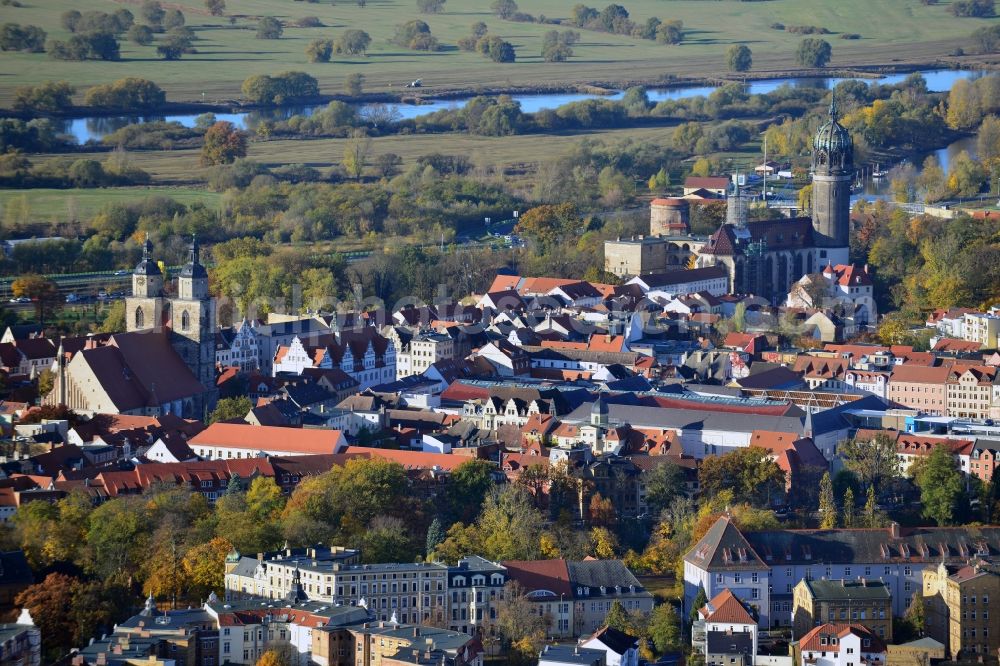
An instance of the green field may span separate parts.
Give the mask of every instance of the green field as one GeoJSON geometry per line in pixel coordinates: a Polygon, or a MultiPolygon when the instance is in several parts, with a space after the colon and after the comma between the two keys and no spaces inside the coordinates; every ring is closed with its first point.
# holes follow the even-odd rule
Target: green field
{"type": "Polygon", "coordinates": [[[190,188],[162,187],[136,187],[131,188],[79,189],[50,189],[0,190],[0,214],[7,209],[8,203],[16,199],[19,206],[22,200],[27,203],[30,219],[35,222],[62,221],[89,218],[107,203],[116,202],[125,203],[142,199],[152,195],[168,196],[182,203],[188,204],[198,202],[211,206],[218,205],[221,195],[210,191],[190,188]]]}
{"type": "MultiPolygon", "coordinates": [[[[967,43],[966,37],[975,29],[992,21],[951,17],[945,3],[928,7],[917,0],[776,0],[743,3],[736,0],[630,0],[624,3],[637,23],[651,17],[682,19],[688,32],[684,45],[667,46],[639,39],[582,30],[575,56],[567,63],[544,63],[539,55],[543,34],[555,26],[503,21],[489,14],[489,0],[451,0],[442,14],[423,16],[446,49],[435,54],[407,51],[388,43],[396,24],[417,16],[414,0],[369,0],[363,9],[351,0],[312,3],[289,0],[227,0],[227,17],[210,17],[199,0],[163,4],[181,9],[199,36],[198,52],[173,62],[159,60],[153,46],[140,47],[123,40],[121,62],[64,62],[51,60],[46,54],[0,53],[0,104],[8,104],[14,86],[51,79],[67,79],[82,89],[129,75],[150,78],[165,88],[171,101],[218,101],[238,99],[240,82],[249,75],[294,69],[308,72],[320,80],[322,93],[340,93],[346,74],[363,72],[368,91],[395,91],[414,78],[424,79],[422,94],[514,86],[564,85],[658,79],[668,74],[683,76],[719,75],[725,72],[724,53],[729,43],[744,42],[753,48],[756,72],[794,69],[793,54],[801,36],[768,28],[775,20],[790,25],[820,25],[836,33],[859,33],[861,40],[843,40],[828,36],[835,50],[831,66],[882,65],[904,62],[930,63],[967,43]],[[348,27],[366,30],[374,39],[369,57],[337,58],[332,63],[308,64],[303,50],[312,39],[334,37],[348,27]],[[476,54],[457,51],[455,41],[468,34],[471,22],[484,20],[492,32],[514,43],[518,62],[498,65],[476,54]],[[306,29],[287,27],[281,40],[255,40],[255,18],[266,14],[290,22],[305,16],[317,16],[326,26],[306,29]]],[[[25,0],[22,8],[3,7],[4,20],[44,27],[52,38],[66,38],[58,17],[67,9],[111,11],[124,4],[138,14],[140,1],[86,0],[25,0]]],[[[551,18],[566,18],[576,0],[536,0],[522,3],[522,10],[551,18]]]]}
{"type": "MultiPolygon", "coordinates": [[[[628,139],[662,145],[669,145],[672,130],[668,128],[624,128],[616,129],[490,137],[461,133],[443,134],[401,134],[375,138],[372,143],[371,157],[390,152],[403,157],[403,169],[421,156],[433,153],[468,156],[475,167],[506,167],[522,165],[530,170],[540,162],[565,153],[576,143],[588,137],[608,142],[628,139]]],[[[293,163],[302,163],[323,171],[342,162],[347,139],[319,138],[310,140],[287,139],[250,142],[247,158],[272,167],[293,163]]],[[[200,148],[165,151],[134,151],[129,153],[129,164],[149,172],[157,184],[174,185],[192,184],[205,179],[206,169],[199,165],[200,148]]],[[[65,157],[103,159],[107,153],[77,153],[31,156],[36,163],[65,157]]],[[[197,197],[198,190],[164,189],[163,193],[184,192],[197,197]]],[[[6,197],[18,193],[0,191],[6,197]]]]}

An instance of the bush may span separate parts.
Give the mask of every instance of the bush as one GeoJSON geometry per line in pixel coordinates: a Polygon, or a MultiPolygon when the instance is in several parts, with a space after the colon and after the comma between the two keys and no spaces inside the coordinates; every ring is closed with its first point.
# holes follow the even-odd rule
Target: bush
{"type": "Polygon", "coordinates": [[[829,30],[823,27],[815,26],[788,26],[784,29],[791,34],[830,34],[829,30]]]}
{"type": "Polygon", "coordinates": [[[0,28],[0,51],[15,51],[44,52],[46,38],[46,32],[37,26],[29,25],[22,26],[14,23],[4,23],[0,28]]]}
{"type": "Polygon", "coordinates": [[[313,40],[306,48],[306,54],[310,62],[329,62],[333,52],[333,44],[332,40],[326,39],[313,40]]]}
{"type": "Polygon", "coordinates": [[[48,119],[40,118],[27,121],[10,118],[0,119],[0,154],[13,150],[29,152],[40,152],[57,150],[64,147],[65,143],[55,123],[48,119]]]}
{"type": "Polygon", "coordinates": [[[739,44],[731,46],[727,53],[727,59],[729,70],[735,72],[744,72],[749,71],[752,67],[752,53],[750,48],[745,45],[739,44]]]}
{"type": "Polygon", "coordinates": [[[319,95],[318,83],[315,78],[302,72],[290,71],[277,74],[273,76],[265,75],[255,75],[247,78],[242,85],[242,93],[249,101],[259,104],[274,104],[278,105],[296,101],[306,101],[319,95]]]}
{"type": "Polygon", "coordinates": [[[438,13],[443,9],[446,0],[417,0],[416,4],[418,9],[421,13],[431,14],[438,13]]]}
{"type": "Polygon", "coordinates": [[[192,145],[201,134],[198,130],[185,127],[178,122],[153,121],[127,125],[110,134],[104,136],[101,140],[103,144],[110,146],[119,146],[126,149],[151,150],[171,150],[181,146],[192,145]]]}
{"type": "Polygon", "coordinates": [[[800,43],[796,53],[796,58],[799,64],[805,67],[825,67],[828,63],[832,54],[832,49],[829,43],[823,39],[815,38],[805,38],[800,43]]]}
{"type": "Polygon", "coordinates": [[[367,32],[357,29],[348,29],[341,35],[337,37],[333,44],[334,51],[338,54],[352,55],[365,54],[371,42],[371,38],[367,32]]]}
{"type": "Polygon", "coordinates": [[[1000,47],[1000,25],[985,27],[979,29],[972,33],[971,40],[976,44],[978,53],[987,54],[996,52],[1000,47]]]}
{"type": "Polygon", "coordinates": [[[995,16],[995,7],[994,0],[954,0],[949,7],[950,13],[957,17],[964,17],[985,18],[995,16]]]}
{"type": "Polygon", "coordinates": [[[785,29],[785,25],[779,22],[777,22],[770,24],[770,28],[775,30],[784,31],[785,29]]]}
{"type": "Polygon", "coordinates": [[[160,3],[156,0],[146,0],[142,5],[140,12],[145,22],[149,25],[155,27],[160,27],[165,17],[165,12],[160,3]]]}
{"type": "Polygon", "coordinates": [[[22,86],[15,89],[13,106],[15,110],[41,113],[56,113],[64,111],[72,107],[72,99],[75,89],[66,81],[48,81],[35,86],[22,86]]]}
{"type": "Polygon", "coordinates": [[[256,39],[279,39],[283,33],[283,28],[281,23],[276,19],[272,17],[263,17],[258,23],[256,35],[256,39]]]}
{"type": "Polygon", "coordinates": [[[840,36],[841,39],[852,40],[856,40],[861,39],[861,35],[857,33],[842,33],[840,36]]]}
{"type": "Polygon", "coordinates": [[[561,34],[554,30],[547,32],[543,39],[542,51],[541,55],[546,62],[562,62],[573,56],[573,51],[572,46],[577,40],[579,35],[573,31],[565,31],[561,34]]]}
{"type": "Polygon", "coordinates": [[[120,60],[120,47],[114,35],[110,33],[88,33],[86,34],[76,34],[66,41],[50,41],[47,48],[50,55],[56,59],[65,60],[102,60],[109,61],[120,60]]]}
{"type": "Polygon", "coordinates": [[[168,9],[165,13],[162,23],[163,27],[167,30],[179,27],[184,26],[186,22],[185,18],[182,12],[176,9],[168,9]]]}
{"type": "Polygon", "coordinates": [[[678,44],[682,42],[684,38],[683,26],[683,22],[679,20],[671,20],[658,25],[656,31],[656,40],[661,43],[668,44],[678,44]]]}
{"type": "Polygon", "coordinates": [[[302,28],[306,28],[323,27],[323,24],[318,17],[314,16],[307,16],[299,19],[295,22],[296,27],[302,28]]]}
{"type": "Polygon", "coordinates": [[[495,36],[483,36],[477,44],[477,51],[483,55],[488,57],[495,62],[509,63],[515,61],[516,56],[513,45],[499,37],[495,36]]]}
{"type": "Polygon", "coordinates": [[[205,0],[205,5],[212,16],[223,16],[226,7],[225,0],[205,0]]]}
{"type": "Polygon", "coordinates": [[[171,30],[166,36],[162,44],[157,46],[157,53],[166,60],[179,60],[183,54],[197,52],[191,47],[191,42],[193,38],[193,32],[190,28],[182,27],[178,27],[171,30]]]}
{"type": "Polygon", "coordinates": [[[432,36],[429,27],[424,21],[418,19],[414,19],[397,26],[395,36],[393,42],[400,46],[414,50],[431,51],[435,51],[440,48],[437,39],[432,36]]]}
{"type": "Polygon", "coordinates": [[[136,25],[132,26],[129,30],[127,36],[130,41],[138,45],[146,46],[152,43],[154,39],[154,33],[147,25],[136,25]]]}
{"type": "Polygon", "coordinates": [[[345,92],[351,96],[358,96],[362,94],[364,79],[364,75],[360,73],[350,73],[345,80],[345,92]]]}
{"type": "Polygon", "coordinates": [[[146,79],[131,77],[127,77],[107,84],[92,87],[85,93],[85,101],[87,105],[122,111],[135,111],[150,110],[162,105],[165,101],[165,94],[161,88],[153,82],[146,79]]]}

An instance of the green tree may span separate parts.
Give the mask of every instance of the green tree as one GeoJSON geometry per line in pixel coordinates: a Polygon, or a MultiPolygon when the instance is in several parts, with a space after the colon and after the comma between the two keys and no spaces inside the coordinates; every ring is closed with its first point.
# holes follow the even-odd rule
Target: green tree
{"type": "Polygon", "coordinates": [[[699,611],[707,604],[708,600],[704,587],[700,585],[693,602],[689,614],[689,621],[694,622],[698,620],[699,616],[699,611]]]}
{"type": "Polygon", "coordinates": [[[225,0],[205,0],[205,6],[206,8],[212,16],[220,16],[224,15],[226,7],[225,0]]]}
{"type": "Polygon", "coordinates": [[[345,146],[342,165],[347,174],[356,180],[360,180],[364,173],[367,166],[369,157],[371,152],[372,140],[363,129],[357,129],[352,134],[352,136],[345,146]]]}
{"type": "Polygon", "coordinates": [[[170,30],[179,27],[184,26],[186,22],[184,15],[180,10],[174,9],[168,9],[165,13],[162,24],[165,29],[169,31],[170,30]]]}
{"type": "Polygon", "coordinates": [[[228,121],[217,121],[205,133],[201,154],[201,165],[208,166],[233,163],[237,158],[245,157],[247,148],[247,134],[228,121]]]}
{"type": "Polygon", "coordinates": [[[443,8],[446,0],[417,0],[416,4],[418,9],[421,13],[432,14],[439,13],[443,8]]]}
{"type": "Polygon", "coordinates": [[[412,561],[416,555],[415,550],[406,525],[402,519],[392,516],[377,516],[369,523],[362,539],[362,556],[365,562],[373,563],[384,562],[401,562],[412,561]]]}
{"type": "Polygon", "coordinates": [[[646,486],[646,501],[651,513],[656,516],[673,503],[675,499],[685,494],[685,473],[678,465],[671,461],[665,461],[643,472],[643,480],[646,486]]]}
{"type": "Polygon", "coordinates": [[[156,0],[145,0],[141,6],[140,13],[146,24],[155,27],[160,27],[165,15],[165,11],[160,3],[156,0]]]}
{"type": "Polygon", "coordinates": [[[504,20],[508,20],[516,14],[518,10],[518,6],[515,0],[493,0],[490,7],[495,16],[504,20]]]}
{"type": "Polygon", "coordinates": [[[658,653],[662,654],[681,649],[682,639],[679,617],[673,604],[668,601],[655,607],[650,615],[648,627],[649,637],[652,641],[658,653]]]}
{"type": "Polygon", "coordinates": [[[709,456],[704,459],[698,473],[699,485],[705,496],[712,497],[730,489],[734,495],[758,507],[767,505],[774,499],[782,496],[785,488],[785,473],[771,457],[770,452],[760,447],[749,447],[736,450],[721,456],[709,456]]]}
{"type": "Polygon", "coordinates": [[[603,622],[604,626],[610,627],[626,633],[630,631],[631,618],[619,600],[616,599],[607,613],[603,622]]]}
{"type": "Polygon", "coordinates": [[[846,528],[852,528],[856,527],[856,501],[853,488],[848,487],[845,492],[843,498],[843,526],[846,528]]]}
{"type": "Polygon", "coordinates": [[[280,21],[272,17],[264,17],[259,20],[256,33],[256,39],[269,39],[267,40],[279,39],[283,33],[283,27],[280,21]]]}
{"type": "Polygon", "coordinates": [[[867,496],[865,505],[862,511],[862,522],[864,527],[869,528],[875,528],[882,527],[885,522],[885,515],[879,510],[875,493],[874,486],[869,486],[867,492],[867,496]]]}
{"type": "Polygon", "coordinates": [[[140,24],[136,24],[131,27],[127,34],[129,41],[141,46],[147,46],[153,43],[154,39],[154,34],[151,28],[148,26],[140,24]]]}
{"type": "Polygon", "coordinates": [[[733,72],[744,72],[749,71],[752,67],[752,52],[750,48],[742,44],[737,44],[730,47],[727,53],[727,61],[729,70],[733,72]]]}
{"type": "Polygon", "coordinates": [[[469,522],[479,515],[486,497],[494,485],[493,476],[496,470],[495,465],[489,461],[477,459],[470,459],[456,467],[451,476],[446,492],[446,499],[453,522],[469,522]]]}
{"type": "Polygon", "coordinates": [[[355,55],[365,55],[371,42],[371,37],[367,32],[357,29],[348,29],[334,41],[334,49],[338,54],[355,55]]]}
{"type": "Polygon", "coordinates": [[[363,89],[364,75],[360,73],[350,73],[345,79],[345,92],[352,97],[356,97],[361,95],[363,89]]]}
{"type": "Polygon", "coordinates": [[[543,519],[535,507],[531,496],[523,487],[511,485],[495,487],[488,494],[476,526],[482,537],[482,554],[489,559],[496,561],[532,559],[537,556],[543,519]]]}
{"type": "Polygon", "coordinates": [[[426,537],[425,557],[431,559],[436,549],[446,538],[446,534],[442,523],[439,517],[435,516],[428,527],[426,537]]]}
{"type": "Polygon", "coordinates": [[[880,433],[869,439],[853,438],[841,444],[839,453],[847,469],[856,474],[865,487],[874,486],[876,495],[881,492],[882,485],[900,476],[900,465],[895,441],[887,435],[880,433]]]}
{"type": "Polygon", "coordinates": [[[329,62],[333,52],[333,41],[328,39],[319,39],[311,41],[306,49],[306,55],[310,62],[329,62]]]}
{"type": "Polygon", "coordinates": [[[33,86],[20,86],[15,89],[13,105],[15,110],[46,113],[56,113],[64,111],[72,107],[72,97],[76,91],[72,85],[64,81],[49,81],[33,86]]]}
{"type": "Polygon", "coordinates": [[[804,67],[817,68],[826,66],[831,58],[832,52],[831,45],[823,39],[810,37],[802,40],[797,48],[796,55],[797,62],[804,67]]]}
{"type": "Polygon", "coordinates": [[[833,490],[833,484],[829,472],[826,472],[822,478],[820,486],[819,511],[821,517],[820,524],[820,529],[833,529],[837,527],[838,521],[838,513],[833,490]]]}
{"type": "Polygon", "coordinates": [[[935,447],[931,453],[918,467],[914,475],[914,479],[920,491],[922,509],[921,513],[924,517],[933,519],[940,526],[953,524],[957,504],[963,493],[962,475],[957,466],[950,448],[943,444],[935,447]]]}

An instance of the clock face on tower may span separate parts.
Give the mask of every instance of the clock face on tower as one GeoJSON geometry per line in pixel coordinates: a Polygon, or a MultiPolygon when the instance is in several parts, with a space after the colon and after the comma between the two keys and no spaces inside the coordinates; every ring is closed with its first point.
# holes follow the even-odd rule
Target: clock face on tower
{"type": "Polygon", "coordinates": [[[141,288],[145,287],[146,281],[145,277],[137,277],[136,279],[136,283],[137,287],[141,288]]]}

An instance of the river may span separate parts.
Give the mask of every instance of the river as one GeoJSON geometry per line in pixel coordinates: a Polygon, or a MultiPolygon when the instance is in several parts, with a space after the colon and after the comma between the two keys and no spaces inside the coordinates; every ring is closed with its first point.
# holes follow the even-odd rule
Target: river
{"type": "MultiPolygon", "coordinates": [[[[128,124],[160,120],[175,121],[187,127],[194,126],[198,113],[172,115],[84,117],[65,121],[64,133],[71,135],[79,142],[98,141],[104,136],[128,124]]],[[[296,106],[231,113],[215,113],[216,120],[227,120],[244,129],[251,128],[263,120],[281,120],[297,114],[308,115],[325,105],[296,106]]],[[[552,109],[568,103],[597,98],[620,99],[624,93],[620,91],[610,96],[581,93],[525,94],[512,97],[521,104],[522,112],[531,113],[547,108],[552,109]]],[[[830,89],[842,81],[853,79],[836,78],[784,78],[753,81],[747,86],[751,95],[771,92],[784,85],[830,89]]],[[[411,119],[444,109],[459,109],[466,103],[465,99],[431,99],[422,104],[391,103],[402,119],[411,119]]],[[[974,70],[928,70],[919,72],[927,81],[928,89],[935,92],[948,91],[956,80],[981,77],[985,72],[974,70]]],[[[711,86],[689,86],[676,88],[650,89],[646,92],[653,103],[709,95],[715,88],[711,86]]],[[[890,75],[878,80],[859,79],[881,84],[894,84],[903,81],[910,73],[890,75]]]]}

